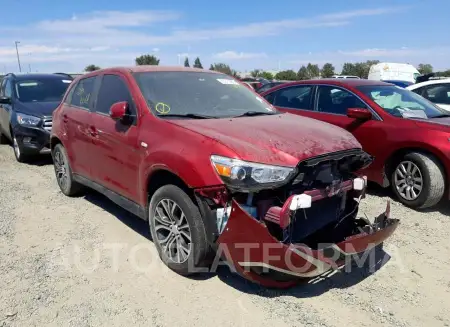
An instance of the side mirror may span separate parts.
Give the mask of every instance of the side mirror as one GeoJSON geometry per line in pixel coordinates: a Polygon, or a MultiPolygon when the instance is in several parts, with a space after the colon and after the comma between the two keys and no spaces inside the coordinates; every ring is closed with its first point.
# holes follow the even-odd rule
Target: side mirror
{"type": "Polygon", "coordinates": [[[11,99],[9,97],[1,96],[0,99],[0,104],[11,104],[11,99]]]}
{"type": "Polygon", "coordinates": [[[370,110],[363,108],[348,108],[347,112],[347,116],[350,118],[352,118],[360,120],[368,120],[372,119],[372,114],[370,111],[370,110]]]}
{"type": "Polygon", "coordinates": [[[127,116],[128,112],[128,103],[125,101],[121,101],[123,102],[117,102],[113,104],[110,108],[110,117],[114,120],[121,120],[125,118],[127,116]]]}

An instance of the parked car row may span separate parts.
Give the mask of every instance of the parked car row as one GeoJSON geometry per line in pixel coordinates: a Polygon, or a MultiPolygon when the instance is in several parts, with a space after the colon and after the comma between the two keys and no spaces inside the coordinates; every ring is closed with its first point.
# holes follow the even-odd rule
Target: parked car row
{"type": "MultiPolygon", "coordinates": [[[[269,96],[283,90],[285,86],[278,86],[264,94],[268,101],[232,77],[213,71],[178,67],[139,66],[130,68],[113,68],[100,70],[78,77],[70,83],[58,107],[54,112],[49,140],[57,182],[62,192],[68,196],[79,194],[87,187],[94,189],[149,223],[152,238],[162,260],[173,270],[184,275],[192,273],[194,268],[207,267],[215,256],[222,256],[245,278],[266,286],[289,287],[302,278],[309,278],[343,266],[355,254],[366,252],[385,241],[397,228],[399,221],[389,217],[389,205],[371,220],[358,217],[358,207],[365,194],[366,178],[359,172],[369,171],[373,159],[349,131],[318,120],[291,114],[277,101],[289,101],[318,106],[312,99],[318,90],[312,84],[292,98],[287,94],[269,96]]],[[[16,110],[2,125],[2,135],[10,136],[6,130],[20,124],[32,128],[42,128],[44,119],[21,118],[23,80],[8,78],[8,86],[2,83],[1,94],[2,103],[16,110]]],[[[347,98],[327,89],[327,93],[340,109],[347,98]]],[[[30,101],[40,107],[49,98],[32,95],[30,101]]],[[[368,113],[360,107],[352,111],[355,118],[368,117],[368,113]]],[[[16,135],[17,144],[23,144],[25,136],[16,135]]]]}
{"type": "MultiPolygon", "coordinates": [[[[301,81],[280,85],[262,93],[265,99],[282,111],[316,119],[344,128],[353,134],[362,145],[363,149],[374,157],[374,162],[363,171],[369,180],[385,187],[391,186],[400,201],[410,207],[419,209],[434,206],[445,196],[450,174],[450,115],[424,98],[411,91],[380,81],[357,79],[320,79],[322,80],[301,81]]],[[[418,87],[423,92],[427,92],[428,87],[418,87]]]]}

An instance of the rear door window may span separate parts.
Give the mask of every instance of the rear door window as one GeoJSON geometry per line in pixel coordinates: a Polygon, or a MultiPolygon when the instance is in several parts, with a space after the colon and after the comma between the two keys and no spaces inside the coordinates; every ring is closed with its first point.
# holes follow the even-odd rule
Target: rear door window
{"type": "Polygon", "coordinates": [[[70,105],[86,109],[90,109],[90,105],[93,96],[96,77],[95,76],[80,80],[71,92],[70,105]]]}
{"type": "Polygon", "coordinates": [[[108,74],[103,76],[95,108],[95,111],[101,113],[109,115],[110,107],[115,103],[124,101],[128,103],[131,111],[133,112],[133,107],[132,98],[129,91],[128,87],[125,82],[120,76],[108,74]]]}

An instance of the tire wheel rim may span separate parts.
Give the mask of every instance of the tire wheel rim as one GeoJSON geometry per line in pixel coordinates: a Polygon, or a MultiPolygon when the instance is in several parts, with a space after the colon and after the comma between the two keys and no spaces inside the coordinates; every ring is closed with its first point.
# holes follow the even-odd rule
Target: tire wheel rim
{"type": "Polygon", "coordinates": [[[17,140],[15,136],[13,138],[13,147],[15,154],[17,158],[20,158],[21,154],[20,148],[17,140]]]}
{"type": "Polygon", "coordinates": [[[419,168],[414,162],[410,161],[402,161],[397,167],[394,173],[394,181],[396,189],[399,195],[404,199],[408,201],[412,201],[417,199],[421,193],[423,186],[423,177],[419,168]]]}
{"type": "Polygon", "coordinates": [[[156,240],[160,246],[165,256],[171,261],[178,264],[183,263],[187,261],[191,252],[191,234],[189,224],[183,211],[172,199],[163,199],[158,202],[153,213],[156,240]]]}
{"type": "Polygon", "coordinates": [[[57,150],[54,155],[54,164],[56,176],[59,186],[63,189],[67,188],[68,176],[64,157],[61,152],[57,150]]]}

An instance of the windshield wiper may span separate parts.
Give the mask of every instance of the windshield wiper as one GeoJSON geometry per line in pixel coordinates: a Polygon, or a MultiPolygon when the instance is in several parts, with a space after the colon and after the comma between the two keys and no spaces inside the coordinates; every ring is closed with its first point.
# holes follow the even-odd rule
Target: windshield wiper
{"type": "Polygon", "coordinates": [[[252,116],[267,115],[275,115],[280,113],[268,112],[264,112],[252,111],[248,111],[244,113],[236,116],[233,116],[233,118],[241,117],[245,117],[248,116],[248,117],[252,116]]]}
{"type": "Polygon", "coordinates": [[[218,117],[212,116],[202,115],[198,114],[188,113],[186,114],[160,114],[156,116],[161,117],[180,117],[184,118],[201,119],[214,119],[218,117]]]}

